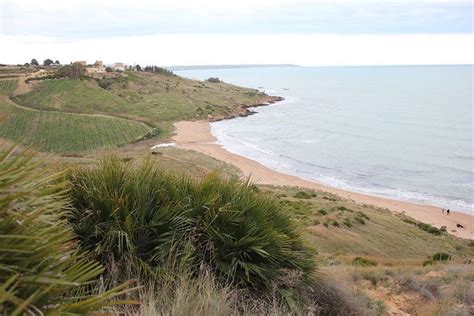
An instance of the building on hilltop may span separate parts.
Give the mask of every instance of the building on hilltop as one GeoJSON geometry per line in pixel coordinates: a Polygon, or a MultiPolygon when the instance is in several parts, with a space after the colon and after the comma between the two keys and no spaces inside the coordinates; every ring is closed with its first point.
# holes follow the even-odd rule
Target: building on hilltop
{"type": "Polygon", "coordinates": [[[87,73],[89,74],[100,73],[104,73],[106,70],[104,66],[102,61],[96,61],[93,65],[86,68],[87,73]]]}
{"type": "Polygon", "coordinates": [[[125,71],[125,67],[123,63],[120,63],[118,62],[114,64],[112,68],[116,71],[125,71]]]}
{"type": "Polygon", "coordinates": [[[97,72],[105,72],[105,67],[102,61],[96,61],[93,66],[97,69],[97,72]]]}

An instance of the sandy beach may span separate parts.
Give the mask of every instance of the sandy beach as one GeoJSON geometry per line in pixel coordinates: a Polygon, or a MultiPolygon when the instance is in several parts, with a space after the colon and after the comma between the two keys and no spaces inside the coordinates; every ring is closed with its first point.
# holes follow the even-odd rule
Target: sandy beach
{"type": "Polygon", "coordinates": [[[206,121],[198,121],[196,122],[181,122],[175,123],[176,135],[172,138],[178,147],[197,151],[233,165],[240,169],[245,176],[251,176],[254,182],[261,184],[267,184],[281,186],[297,186],[329,192],[361,204],[369,204],[388,209],[394,212],[403,213],[419,221],[433,225],[437,227],[446,226],[448,232],[456,236],[467,239],[474,239],[474,217],[465,213],[452,210],[450,215],[442,214],[441,208],[433,206],[413,203],[351,192],[330,187],[294,176],[275,171],[255,161],[229,152],[216,143],[216,138],[210,133],[210,124],[206,121]],[[464,229],[456,228],[457,224],[463,225],[464,229]]]}

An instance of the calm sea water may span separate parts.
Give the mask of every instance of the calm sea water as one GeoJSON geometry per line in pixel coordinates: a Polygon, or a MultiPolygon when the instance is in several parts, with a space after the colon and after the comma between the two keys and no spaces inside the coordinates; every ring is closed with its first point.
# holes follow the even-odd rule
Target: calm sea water
{"type": "Polygon", "coordinates": [[[263,90],[270,94],[284,96],[287,100],[268,107],[256,108],[257,114],[249,117],[212,123],[212,132],[227,150],[255,160],[273,169],[323,183],[330,186],[380,196],[441,206],[472,213],[474,202],[473,111],[473,66],[402,66],[380,67],[302,67],[180,71],[179,75],[201,79],[216,76],[227,82],[263,90]]]}

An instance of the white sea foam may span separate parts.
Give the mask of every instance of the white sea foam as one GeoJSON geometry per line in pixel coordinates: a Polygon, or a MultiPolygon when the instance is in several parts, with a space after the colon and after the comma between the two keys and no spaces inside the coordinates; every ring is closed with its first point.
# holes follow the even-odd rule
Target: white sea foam
{"type": "Polygon", "coordinates": [[[174,147],[176,144],[172,142],[173,143],[166,143],[158,144],[150,148],[152,149],[163,148],[170,147],[174,147]]]}

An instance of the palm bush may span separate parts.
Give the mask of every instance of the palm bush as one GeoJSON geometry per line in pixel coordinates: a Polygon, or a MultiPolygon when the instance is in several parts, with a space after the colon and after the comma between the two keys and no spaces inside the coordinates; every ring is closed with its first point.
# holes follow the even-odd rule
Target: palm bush
{"type": "Polygon", "coordinates": [[[75,245],[72,241],[73,235],[65,220],[67,209],[67,194],[62,174],[49,175],[28,157],[28,152],[13,157],[13,147],[0,154],[0,314],[38,314],[55,312],[61,314],[84,313],[92,311],[110,303],[109,300],[124,293],[126,285],[97,295],[92,295],[93,288],[97,288],[95,281],[103,269],[98,263],[78,254],[75,245]]]}
{"type": "Polygon", "coordinates": [[[133,169],[130,164],[121,162],[114,157],[100,162],[98,167],[93,169],[87,168],[74,170],[70,176],[73,210],[71,211],[70,222],[82,248],[91,253],[94,257],[105,265],[111,278],[126,276],[131,274],[155,273],[154,267],[162,265],[174,249],[174,240],[182,240],[187,226],[187,220],[180,212],[180,208],[174,196],[176,189],[173,185],[171,179],[149,163],[145,163],[141,168],[133,169]]]}
{"type": "Polygon", "coordinates": [[[315,268],[313,252],[305,245],[289,213],[274,199],[254,189],[250,182],[222,179],[215,175],[211,175],[202,180],[196,180],[182,176],[173,176],[163,172],[149,161],[135,166],[112,157],[102,161],[96,168],[77,168],[70,174],[72,204],[74,209],[71,213],[70,221],[83,249],[89,251],[115,276],[147,272],[155,275],[165,269],[170,258],[187,264],[196,271],[205,267],[224,283],[257,290],[268,291],[278,283],[282,295],[287,295],[295,283],[284,281],[288,275],[298,276],[298,284],[312,281],[315,268]]]}

